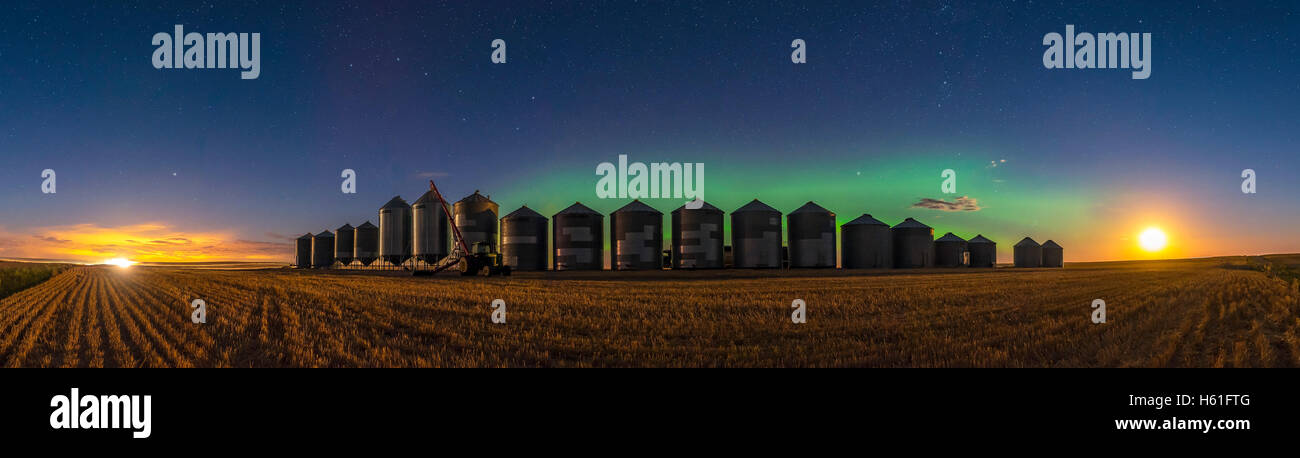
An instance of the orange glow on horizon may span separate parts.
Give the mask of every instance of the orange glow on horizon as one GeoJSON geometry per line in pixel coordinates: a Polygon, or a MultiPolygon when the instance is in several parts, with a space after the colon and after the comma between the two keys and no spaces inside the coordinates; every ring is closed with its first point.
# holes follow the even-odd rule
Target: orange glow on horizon
{"type": "Polygon", "coordinates": [[[0,232],[0,242],[0,257],[51,259],[90,263],[106,263],[120,266],[152,262],[215,262],[228,261],[251,262],[286,262],[291,257],[293,246],[289,241],[269,242],[243,240],[231,233],[185,231],[162,223],[146,223],[133,225],[109,227],[92,224],[80,224],[36,229],[26,234],[19,234],[0,232]]]}

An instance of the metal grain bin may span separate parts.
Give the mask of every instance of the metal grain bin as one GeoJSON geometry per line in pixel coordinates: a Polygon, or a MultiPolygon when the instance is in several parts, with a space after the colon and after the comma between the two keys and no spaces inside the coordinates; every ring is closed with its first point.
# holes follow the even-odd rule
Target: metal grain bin
{"type": "Polygon", "coordinates": [[[355,245],[353,257],[364,266],[368,266],[378,259],[378,255],[379,233],[378,228],[368,221],[355,228],[355,245]]]}
{"type": "Polygon", "coordinates": [[[612,269],[617,270],[657,270],[662,268],[663,231],[663,213],[635,199],[634,201],[611,213],[610,223],[612,256],[612,269]]]}
{"type": "Polygon", "coordinates": [[[334,257],[341,265],[346,266],[350,264],[354,259],[355,237],[355,229],[348,223],[337,229],[335,233],[334,257]]]}
{"type": "Polygon", "coordinates": [[[781,213],[756,199],[731,213],[733,257],[735,268],[780,268],[782,263],[781,213]]]}
{"type": "Polygon", "coordinates": [[[308,233],[300,237],[296,241],[295,266],[298,268],[310,268],[312,263],[312,234],[308,233]]]}
{"type": "Polygon", "coordinates": [[[532,270],[546,270],[548,265],[547,236],[549,219],[525,206],[503,217],[500,222],[501,234],[501,252],[504,264],[515,270],[527,271],[532,270]]]}
{"type": "Polygon", "coordinates": [[[967,246],[969,254],[969,266],[973,268],[990,268],[995,266],[997,258],[996,243],[980,235],[978,235],[968,241],[967,246]]]}
{"type": "Polygon", "coordinates": [[[934,248],[933,229],[911,218],[907,218],[902,222],[890,229],[893,240],[894,268],[915,268],[932,267],[934,263],[934,248]]]}
{"type": "Polygon", "coordinates": [[[334,263],[334,235],[328,231],[324,231],[312,237],[312,268],[328,268],[334,263]]]}
{"type": "Polygon", "coordinates": [[[836,259],[837,252],[835,234],[836,222],[834,213],[810,201],[787,215],[788,239],[790,258],[790,267],[795,268],[835,268],[837,264],[836,259]]]}
{"type": "Polygon", "coordinates": [[[410,205],[399,196],[395,196],[379,210],[379,258],[394,265],[400,265],[411,257],[411,229],[413,224],[410,205]]]}
{"type": "Polygon", "coordinates": [[[555,270],[603,270],[603,245],[604,241],[603,226],[603,215],[578,202],[552,216],[554,257],[555,270]]]}
{"type": "Polygon", "coordinates": [[[426,263],[435,263],[449,254],[450,224],[443,209],[443,202],[430,190],[421,196],[411,207],[413,224],[411,237],[412,245],[412,253],[415,258],[426,263]]]}
{"type": "Polygon", "coordinates": [[[671,266],[675,269],[711,269],[724,267],[724,212],[704,201],[699,209],[688,209],[683,205],[671,213],[671,239],[672,245],[671,266]]]}
{"type": "Polygon", "coordinates": [[[960,267],[965,265],[965,261],[967,249],[967,242],[963,239],[950,232],[934,241],[935,267],[960,267]]]}
{"type": "Polygon", "coordinates": [[[475,243],[482,243],[488,245],[488,252],[497,253],[498,222],[499,206],[477,190],[472,194],[467,196],[454,204],[453,212],[456,224],[466,245],[473,251],[475,243]]]}
{"type": "Polygon", "coordinates": [[[893,267],[893,241],[889,226],[866,213],[862,216],[841,226],[841,263],[843,268],[848,269],[889,268],[893,267]]]}
{"type": "Polygon", "coordinates": [[[1052,240],[1049,240],[1042,245],[1042,267],[1049,267],[1058,268],[1063,267],[1063,248],[1052,240]]]}
{"type": "Polygon", "coordinates": [[[1031,238],[1027,237],[1014,245],[1013,253],[1014,263],[1015,267],[1020,267],[1029,268],[1040,267],[1042,263],[1042,247],[1031,238]]]}

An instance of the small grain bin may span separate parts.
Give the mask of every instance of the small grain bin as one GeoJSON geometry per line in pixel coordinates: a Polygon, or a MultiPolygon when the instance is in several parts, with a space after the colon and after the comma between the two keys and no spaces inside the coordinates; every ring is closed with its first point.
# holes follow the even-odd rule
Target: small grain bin
{"type": "Polygon", "coordinates": [[[980,235],[978,235],[968,241],[967,245],[969,253],[969,266],[973,268],[990,268],[995,266],[997,258],[996,243],[980,235]]]}
{"type": "Polygon", "coordinates": [[[1042,246],[1042,267],[1059,268],[1063,267],[1063,250],[1061,246],[1052,240],[1047,240],[1042,246]]]}
{"type": "Polygon", "coordinates": [[[328,231],[324,231],[312,237],[312,268],[328,268],[334,263],[334,235],[328,231]]]}
{"type": "Polygon", "coordinates": [[[603,225],[604,216],[580,203],[576,203],[552,216],[553,231],[552,236],[553,241],[555,270],[601,270],[603,266],[603,246],[604,242],[603,225]]]}
{"type": "Polygon", "coordinates": [[[850,269],[889,268],[893,266],[893,243],[889,225],[878,220],[867,214],[863,215],[841,226],[841,263],[843,268],[850,269]]]}
{"type": "Polygon", "coordinates": [[[354,260],[355,230],[350,224],[346,224],[337,229],[335,233],[334,256],[336,261],[344,266],[348,265],[354,260]]]}
{"type": "Polygon", "coordinates": [[[1031,268],[1040,267],[1042,263],[1042,247],[1035,241],[1028,237],[1026,237],[1014,245],[1013,253],[1014,263],[1015,267],[1031,268]]]}
{"type": "Polygon", "coordinates": [[[932,267],[934,263],[934,246],[933,229],[911,218],[907,218],[902,222],[890,229],[893,241],[894,268],[915,268],[932,267]]]}
{"type": "Polygon", "coordinates": [[[467,196],[454,204],[455,223],[466,245],[473,251],[476,243],[486,244],[488,252],[498,253],[497,243],[499,206],[489,198],[481,194],[477,190],[472,194],[467,196]]]}
{"type": "Polygon", "coordinates": [[[794,268],[836,268],[836,254],[837,256],[835,233],[836,226],[835,213],[810,201],[787,215],[788,239],[790,255],[790,266],[794,268]]]}
{"type": "Polygon", "coordinates": [[[782,262],[781,213],[756,199],[732,212],[731,217],[734,267],[739,268],[780,268],[782,262]]]}
{"type": "Polygon", "coordinates": [[[308,233],[296,239],[295,266],[298,268],[310,268],[312,264],[312,234],[308,233]]]}
{"type": "Polygon", "coordinates": [[[525,205],[513,212],[503,217],[500,222],[501,236],[501,252],[504,264],[515,270],[525,271],[536,270],[546,270],[548,265],[547,228],[548,219],[525,205]]]}
{"type": "Polygon", "coordinates": [[[934,245],[935,267],[962,267],[965,263],[965,255],[967,251],[967,242],[950,231],[943,236],[935,240],[934,245]]]}
{"type": "Polygon", "coordinates": [[[415,258],[423,262],[432,264],[437,262],[450,253],[449,245],[450,237],[450,223],[443,208],[443,203],[431,189],[421,196],[411,207],[413,225],[411,238],[412,244],[412,253],[415,258]]]}
{"type": "Polygon", "coordinates": [[[699,209],[688,209],[683,205],[671,213],[671,234],[672,248],[671,263],[673,269],[704,269],[723,268],[725,259],[724,248],[724,211],[703,201],[699,209]]]}
{"type": "Polygon", "coordinates": [[[657,270],[662,268],[663,229],[663,213],[635,199],[634,201],[611,213],[610,225],[612,256],[612,269],[617,270],[657,270]]]}
{"type": "Polygon", "coordinates": [[[411,257],[411,229],[413,225],[410,205],[399,196],[395,196],[379,210],[379,255],[381,259],[393,265],[401,265],[411,257]]]}
{"type": "Polygon", "coordinates": [[[355,244],[353,257],[364,266],[370,266],[378,257],[379,233],[379,229],[368,221],[355,228],[355,244]]]}

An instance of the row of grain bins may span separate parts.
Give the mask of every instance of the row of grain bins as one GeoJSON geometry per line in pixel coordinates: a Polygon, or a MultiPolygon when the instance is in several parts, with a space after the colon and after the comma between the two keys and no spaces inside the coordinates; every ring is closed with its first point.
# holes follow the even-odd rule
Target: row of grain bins
{"type": "Polygon", "coordinates": [[[1014,266],[1019,267],[1063,267],[1063,248],[1054,241],[1049,240],[1041,245],[1027,236],[1014,246],[1014,266]]]}
{"type": "MultiPolygon", "coordinates": [[[[952,267],[993,267],[996,263],[996,244],[980,234],[967,241],[950,232],[936,240],[932,228],[910,217],[892,227],[866,213],[840,227],[840,247],[836,242],[836,214],[810,201],[787,215],[788,253],[782,243],[782,213],[756,199],[731,213],[732,266],[739,268],[781,268],[787,260],[791,268],[835,268],[838,258],[845,269],[952,267]]],[[[525,206],[497,220],[499,206],[477,191],[453,205],[454,224],[472,251],[499,253],[504,263],[515,270],[600,270],[604,268],[605,230],[604,215],[577,202],[548,218],[525,206]]],[[[297,265],[320,268],[357,262],[366,267],[379,260],[396,267],[411,262],[413,268],[435,263],[449,254],[452,228],[435,194],[427,192],[411,206],[397,196],[379,209],[379,228],[367,222],[355,229],[345,224],[335,236],[327,231],[298,239],[297,265]]],[[[610,267],[615,270],[651,270],[664,268],[663,213],[635,200],[610,214],[610,267]]],[[[669,265],[675,269],[706,269],[727,267],[724,243],[724,211],[702,201],[699,208],[680,207],[671,213],[669,265]]],[[[1016,267],[1061,266],[1061,247],[1051,240],[1042,247],[1027,238],[1015,247],[1016,267]]]]}

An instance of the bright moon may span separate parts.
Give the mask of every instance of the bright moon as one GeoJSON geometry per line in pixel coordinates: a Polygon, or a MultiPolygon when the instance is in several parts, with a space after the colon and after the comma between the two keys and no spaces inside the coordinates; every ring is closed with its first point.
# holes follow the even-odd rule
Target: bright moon
{"type": "Polygon", "coordinates": [[[1167,238],[1164,232],[1158,228],[1153,227],[1147,229],[1139,235],[1139,245],[1146,251],[1153,252],[1159,251],[1165,247],[1167,243],[1167,238]]]}
{"type": "Polygon", "coordinates": [[[106,261],[105,260],[105,264],[113,265],[117,266],[121,268],[127,268],[137,263],[124,258],[114,258],[106,261]]]}

